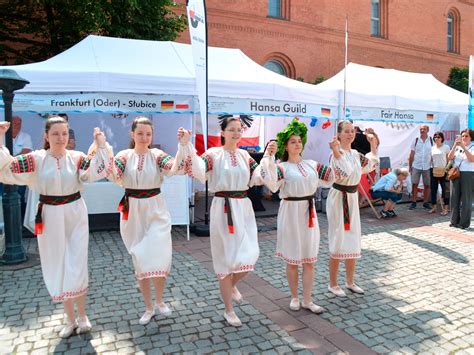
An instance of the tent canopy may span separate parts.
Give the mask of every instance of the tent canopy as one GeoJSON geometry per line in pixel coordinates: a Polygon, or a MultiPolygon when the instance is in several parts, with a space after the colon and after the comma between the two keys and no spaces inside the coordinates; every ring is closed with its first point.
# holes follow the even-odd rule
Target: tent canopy
{"type": "MultiPolygon", "coordinates": [[[[439,81],[431,74],[414,73],[390,69],[372,67],[353,63],[349,63],[347,67],[346,80],[346,107],[358,107],[381,108],[405,110],[416,110],[438,112],[446,112],[467,113],[468,95],[451,88],[439,81]]],[[[338,74],[316,86],[320,89],[330,92],[338,91],[341,105],[342,105],[344,86],[344,68],[338,74]]]]}
{"type": "MultiPolygon", "coordinates": [[[[58,93],[93,92],[182,95],[196,95],[196,88],[192,50],[191,45],[173,42],[136,40],[96,36],[91,35],[67,50],[45,61],[31,64],[5,67],[16,71],[31,83],[20,93],[58,93]]],[[[209,66],[209,96],[220,97],[245,98],[303,102],[322,104],[336,104],[337,97],[312,85],[290,79],[266,69],[253,61],[240,50],[210,47],[208,56],[209,66]]]]}

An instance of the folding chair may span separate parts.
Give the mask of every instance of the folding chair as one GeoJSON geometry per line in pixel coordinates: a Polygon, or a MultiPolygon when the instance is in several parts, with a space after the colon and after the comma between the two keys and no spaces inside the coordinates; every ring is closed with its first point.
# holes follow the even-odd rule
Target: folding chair
{"type": "MultiPolygon", "coordinates": [[[[365,202],[369,205],[373,212],[376,217],[376,218],[380,219],[381,217],[380,213],[376,210],[373,204],[379,201],[381,201],[381,199],[373,199],[373,198],[370,192],[370,188],[374,184],[369,181],[369,178],[368,174],[362,174],[360,182],[358,186],[358,190],[360,198],[359,199],[359,207],[365,207],[365,202]]],[[[372,176],[370,178],[373,182],[373,180],[372,176]]]]}

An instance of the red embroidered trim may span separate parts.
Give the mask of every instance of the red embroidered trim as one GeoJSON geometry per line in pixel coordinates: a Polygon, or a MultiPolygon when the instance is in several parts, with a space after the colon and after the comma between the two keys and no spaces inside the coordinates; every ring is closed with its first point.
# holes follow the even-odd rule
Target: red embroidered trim
{"type": "Polygon", "coordinates": [[[167,277],[169,272],[160,270],[159,271],[155,271],[140,273],[136,274],[137,279],[140,280],[148,278],[159,277],[167,277]]]}
{"type": "Polygon", "coordinates": [[[188,156],[184,162],[184,171],[188,176],[193,177],[192,170],[192,160],[191,156],[188,156]]]}
{"type": "Polygon", "coordinates": [[[242,265],[239,269],[232,271],[234,272],[228,273],[216,273],[217,277],[220,279],[221,279],[231,274],[240,272],[244,272],[253,271],[255,267],[255,265],[242,265]]]}
{"type": "Polygon", "coordinates": [[[199,157],[204,160],[206,167],[206,172],[212,171],[213,165],[212,159],[210,155],[206,153],[204,153],[199,157]]]}
{"type": "Polygon", "coordinates": [[[52,296],[52,300],[55,302],[60,302],[70,298],[75,298],[81,296],[87,292],[87,287],[79,291],[76,291],[64,292],[57,296],[52,296]]]}
{"type": "Polygon", "coordinates": [[[236,152],[228,152],[230,157],[231,162],[231,166],[236,167],[237,167],[238,163],[237,165],[237,157],[236,152]]]}
{"type": "Polygon", "coordinates": [[[361,253],[338,253],[334,254],[330,254],[330,257],[334,259],[350,259],[359,258],[361,257],[361,253]]]}
{"type": "Polygon", "coordinates": [[[114,159],[114,164],[116,168],[117,177],[120,179],[123,175],[126,167],[127,160],[125,156],[119,156],[114,159]]]}
{"type": "Polygon", "coordinates": [[[145,159],[145,155],[144,154],[142,155],[143,154],[138,154],[138,164],[137,169],[140,173],[143,169],[145,159]]]}
{"type": "Polygon", "coordinates": [[[281,164],[277,164],[277,180],[279,181],[284,179],[284,169],[282,165],[281,164]]]}
{"type": "Polygon", "coordinates": [[[291,265],[300,265],[306,263],[313,263],[317,261],[317,257],[309,258],[304,258],[300,260],[290,259],[286,257],[281,253],[275,253],[275,256],[278,257],[282,258],[284,261],[291,265]]]}
{"type": "Polygon", "coordinates": [[[308,174],[300,162],[299,164],[298,162],[297,167],[299,171],[303,177],[307,177],[308,175],[308,174]]]}

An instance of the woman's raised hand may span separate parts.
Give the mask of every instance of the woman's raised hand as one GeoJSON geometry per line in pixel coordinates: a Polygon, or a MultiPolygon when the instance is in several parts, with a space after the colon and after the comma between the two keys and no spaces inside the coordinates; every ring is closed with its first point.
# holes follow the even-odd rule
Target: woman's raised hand
{"type": "Polygon", "coordinates": [[[329,142],[329,146],[332,151],[335,152],[333,151],[339,152],[340,148],[340,143],[336,136],[334,136],[332,140],[329,142]]]}
{"type": "Polygon", "coordinates": [[[275,156],[277,149],[277,145],[276,141],[273,141],[269,142],[266,150],[265,155],[275,156]]]}
{"type": "Polygon", "coordinates": [[[187,130],[182,127],[181,126],[178,130],[177,135],[179,143],[184,145],[188,143],[190,140],[191,135],[191,131],[189,130],[187,130]]]}
{"type": "Polygon", "coordinates": [[[98,147],[104,147],[106,142],[106,138],[104,133],[97,127],[96,128],[95,126],[93,135],[94,139],[95,142],[98,147]]]}
{"type": "Polygon", "coordinates": [[[10,122],[5,121],[1,121],[3,122],[0,122],[0,135],[4,135],[8,130],[10,127],[10,122]]]}

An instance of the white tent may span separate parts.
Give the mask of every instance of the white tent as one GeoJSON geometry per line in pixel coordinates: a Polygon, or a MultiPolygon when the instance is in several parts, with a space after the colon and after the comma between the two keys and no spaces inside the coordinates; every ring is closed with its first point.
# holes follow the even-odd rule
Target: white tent
{"type": "MultiPolygon", "coordinates": [[[[437,122],[437,113],[456,113],[462,115],[467,113],[468,95],[451,88],[437,80],[433,75],[401,71],[393,69],[376,68],[353,63],[348,63],[346,77],[346,105],[347,109],[345,116],[357,120],[407,122],[437,122]]],[[[344,79],[344,70],[317,86],[318,88],[331,93],[337,92],[340,107],[343,107],[344,79]]]]}
{"type": "MultiPolygon", "coordinates": [[[[38,112],[67,111],[68,107],[81,112],[91,111],[112,112],[140,112],[161,113],[160,100],[157,107],[126,107],[127,98],[123,97],[121,104],[108,107],[95,105],[94,97],[71,95],[81,93],[105,93],[101,97],[114,101],[119,95],[106,95],[111,93],[118,94],[158,95],[179,96],[188,98],[197,96],[191,46],[180,43],[123,39],[94,36],[89,36],[76,45],[52,58],[42,62],[18,66],[0,67],[0,69],[12,68],[31,83],[22,90],[18,92],[19,96],[32,94],[36,96],[25,96],[15,104],[17,110],[25,109],[38,112]],[[63,94],[65,105],[58,107],[58,96],[54,104],[50,104],[51,95],[63,94]],[[67,105],[77,99],[84,101],[84,105],[67,105]],[[88,105],[86,98],[91,98],[88,105]]],[[[211,47],[209,51],[209,81],[210,113],[225,113],[272,114],[280,116],[300,114],[310,116],[321,116],[321,105],[336,107],[338,97],[312,85],[296,81],[274,73],[257,64],[238,49],[215,48],[211,47]]],[[[188,111],[197,111],[197,105],[195,110],[189,105],[188,111]]],[[[174,111],[167,107],[166,114],[174,111]]],[[[177,112],[182,113],[181,109],[174,107],[177,112]]]]}

